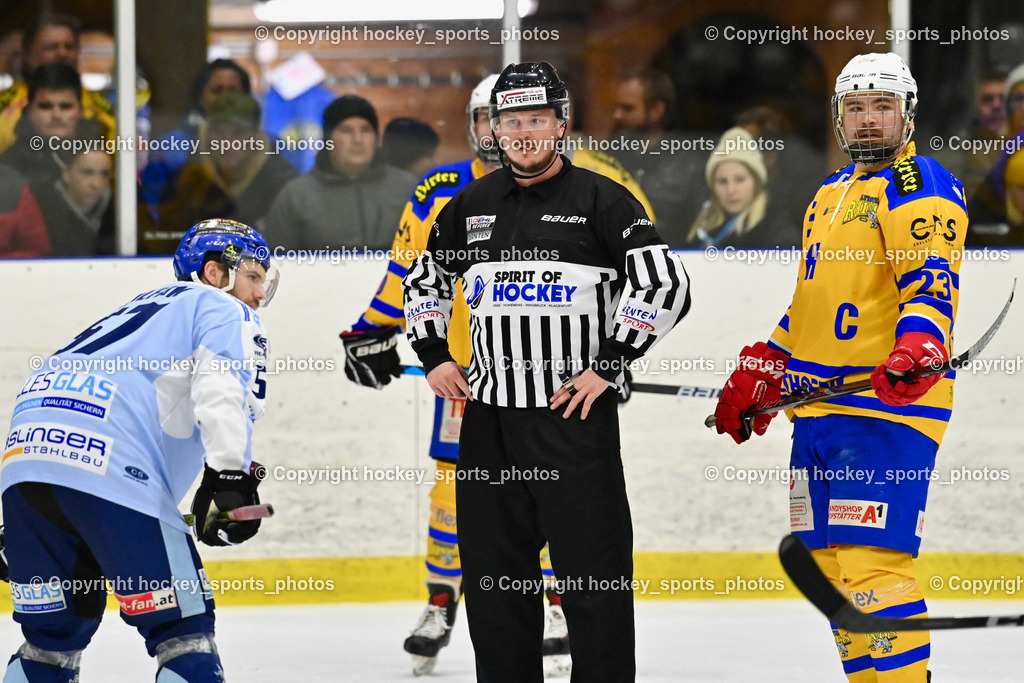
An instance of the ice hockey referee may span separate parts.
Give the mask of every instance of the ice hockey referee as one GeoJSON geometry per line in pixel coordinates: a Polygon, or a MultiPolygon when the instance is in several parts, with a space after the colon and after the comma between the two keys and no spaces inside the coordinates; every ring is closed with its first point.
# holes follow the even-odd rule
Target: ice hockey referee
{"type": "Polygon", "coordinates": [[[543,591],[527,589],[539,583],[538,553],[547,540],[555,573],[565,588],[562,604],[572,637],[573,681],[632,681],[635,677],[631,523],[620,454],[616,391],[622,389],[625,366],[646,352],[676,325],[690,307],[689,281],[679,258],[668,248],[636,199],[616,182],[574,166],[558,151],[570,113],[567,88],[548,62],[508,65],[495,84],[490,100],[491,128],[505,167],[467,185],[440,211],[425,252],[412,264],[403,282],[408,336],[425,369],[429,385],[439,396],[468,398],[460,441],[457,487],[459,537],[468,617],[479,681],[542,682],[543,591]],[[462,277],[471,313],[472,358],[468,374],[448,354],[447,336],[455,279],[462,277]],[[618,306],[627,281],[632,293],[618,306]]]}

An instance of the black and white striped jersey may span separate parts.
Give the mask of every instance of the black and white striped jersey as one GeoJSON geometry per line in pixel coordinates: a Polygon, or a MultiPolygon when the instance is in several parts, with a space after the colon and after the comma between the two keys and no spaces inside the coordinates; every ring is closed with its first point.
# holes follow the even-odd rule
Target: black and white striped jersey
{"type": "Polygon", "coordinates": [[[561,378],[576,375],[590,367],[607,380],[622,385],[622,366],[644,354],[684,316],[690,304],[689,282],[681,261],[666,245],[632,194],[614,181],[575,166],[563,157],[563,169],[551,179],[525,188],[518,185],[509,169],[501,169],[469,184],[448,203],[436,218],[426,250],[411,266],[403,282],[408,338],[427,371],[451,359],[446,341],[456,278],[462,277],[471,315],[472,359],[468,372],[474,398],[493,405],[522,408],[543,407],[561,385],[561,378]],[[619,306],[627,281],[632,292],[619,306]]]}

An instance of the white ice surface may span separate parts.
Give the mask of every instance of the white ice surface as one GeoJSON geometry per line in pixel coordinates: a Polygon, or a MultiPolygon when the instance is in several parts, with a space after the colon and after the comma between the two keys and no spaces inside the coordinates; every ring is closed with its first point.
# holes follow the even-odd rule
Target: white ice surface
{"type": "MultiPolygon", "coordinates": [[[[450,646],[443,650],[433,676],[415,678],[400,645],[419,615],[421,603],[335,604],[331,606],[225,608],[218,611],[218,642],[229,681],[233,683],[351,683],[421,681],[468,683],[475,681],[471,643],[463,614],[457,622],[450,646]]],[[[798,600],[644,601],[636,605],[638,683],[690,681],[695,683],[740,682],[828,683],[844,681],[831,634],[823,620],[808,603],[798,600]]],[[[1013,628],[933,632],[931,669],[935,683],[1020,682],[1020,631],[1013,628]]],[[[135,683],[152,680],[155,665],[147,657],[140,637],[110,612],[83,658],[82,683],[135,683]]],[[[934,616],[966,616],[1021,613],[1020,601],[935,601],[929,607],[934,616]]],[[[16,625],[8,618],[0,622],[0,657],[5,658],[22,641],[16,625]]]]}

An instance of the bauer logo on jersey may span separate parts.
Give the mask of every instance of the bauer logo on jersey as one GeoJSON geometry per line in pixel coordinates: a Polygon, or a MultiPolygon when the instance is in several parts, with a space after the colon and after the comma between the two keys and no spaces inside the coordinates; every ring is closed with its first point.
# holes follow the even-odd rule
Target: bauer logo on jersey
{"type": "Polygon", "coordinates": [[[108,378],[91,374],[62,371],[50,371],[36,374],[28,378],[18,396],[19,402],[15,405],[13,416],[27,410],[49,408],[74,412],[105,420],[112,404],[117,384],[108,378]]]}
{"type": "Polygon", "coordinates": [[[500,111],[507,108],[533,104],[543,105],[547,104],[546,92],[543,86],[498,92],[496,95],[497,109],[500,111]]]}
{"type": "Polygon", "coordinates": [[[887,504],[883,503],[860,500],[841,500],[837,499],[831,501],[829,505],[828,523],[832,525],[855,526],[882,529],[886,528],[887,510],[887,504]]]}
{"type": "Polygon", "coordinates": [[[26,423],[13,428],[7,439],[2,463],[4,467],[15,463],[29,460],[54,462],[79,468],[96,474],[105,475],[109,462],[112,440],[101,435],[84,430],[51,423],[26,423]]]}
{"type": "Polygon", "coordinates": [[[11,581],[10,588],[15,612],[30,613],[38,613],[60,611],[67,607],[65,596],[59,581],[54,580],[50,583],[21,584],[11,581]]]}
{"type": "Polygon", "coordinates": [[[467,217],[466,221],[467,237],[467,245],[479,241],[489,239],[491,235],[493,225],[496,219],[496,215],[490,215],[488,216],[475,216],[467,217]]]}
{"type": "Polygon", "coordinates": [[[122,613],[127,616],[132,616],[174,608],[177,604],[176,595],[173,587],[144,593],[129,595],[123,595],[115,594],[122,613]]]}

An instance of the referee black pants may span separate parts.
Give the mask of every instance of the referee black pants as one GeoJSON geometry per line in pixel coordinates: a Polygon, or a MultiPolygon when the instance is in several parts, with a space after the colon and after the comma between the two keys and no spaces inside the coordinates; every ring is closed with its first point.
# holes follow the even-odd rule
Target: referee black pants
{"type": "Polygon", "coordinates": [[[503,408],[467,400],[461,431],[457,482],[458,534],[467,612],[479,683],[542,683],[542,646],[544,621],[539,552],[547,540],[554,572],[565,590],[562,600],[570,637],[573,683],[617,683],[635,680],[635,636],[632,586],[632,528],[620,455],[617,403],[614,391],[608,390],[595,401],[585,422],[579,419],[579,406],[569,419],[563,419],[564,405],[559,410],[503,408]]]}

